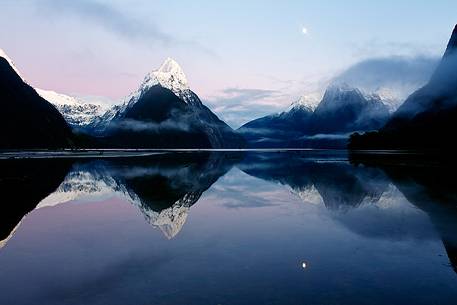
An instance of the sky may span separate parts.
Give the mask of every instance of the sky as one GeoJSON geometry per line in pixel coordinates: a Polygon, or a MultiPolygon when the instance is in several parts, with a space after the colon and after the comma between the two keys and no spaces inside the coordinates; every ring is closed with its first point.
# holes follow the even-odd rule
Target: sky
{"type": "Polygon", "coordinates": [[[159,66],[168,57],[174,58],[183,68],[191,87],[209,107],[234,128],[256,117],[284,109],[303,94],[312,93],[321,88],[331,79],[357,63],[372,58],[388,58],[395,56],[410,58],[437,57],[442,54],[457,19],[457,0],[416,1],[408,0],[362,1],[291,1],[220,1],[78,0],[70,1],[48,0],[1,0],[0,21],[0,46],[13,60],[28,82],[34,86],[67,94],[85,97],[101,96],[116,101],[135,90],[146,74],[159,66]]]}

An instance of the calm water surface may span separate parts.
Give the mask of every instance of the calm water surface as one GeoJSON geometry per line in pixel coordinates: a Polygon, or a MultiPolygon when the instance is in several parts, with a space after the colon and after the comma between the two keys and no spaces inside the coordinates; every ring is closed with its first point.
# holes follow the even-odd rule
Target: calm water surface
{"type": "Polygon", "coordinates": [[[0,160],[1,221],[0,225],[0,304],[457,304],[457,191],[453,166],[425,166],[420,164],[358,163],[343,154],[326,154],[309,152],[269,153],[204,153],[169,154],[141,157],[67,160],[0,160]]]}

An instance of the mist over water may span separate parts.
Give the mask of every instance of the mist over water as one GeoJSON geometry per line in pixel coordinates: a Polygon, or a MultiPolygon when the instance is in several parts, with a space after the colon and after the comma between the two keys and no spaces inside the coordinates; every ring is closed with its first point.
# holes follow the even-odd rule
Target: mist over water
{"type": "Polygon", "coordinates": [[[306,151],[302,152],[187,153],[154,155],[147,157],[65,160],[1,160],[2,174],[0,182],[3,198],[11,202],[8,213],[2,211],[0,254],[0,304],[251,304],[255,303],[290,304],[312,302],[316,304],[412,304],[452,304],[457,296],[457,219],[455,183],[449,179],[453,167],[396,165],[356,159],[344,152],[306,151]]]}

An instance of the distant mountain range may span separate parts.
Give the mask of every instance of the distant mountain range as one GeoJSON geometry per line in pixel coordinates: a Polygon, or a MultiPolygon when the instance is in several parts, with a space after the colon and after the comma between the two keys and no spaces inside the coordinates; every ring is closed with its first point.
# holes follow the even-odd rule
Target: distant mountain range
{"type": "MultiPolygon", "coordinates": [[[[400,97],[412,86],[421,82],[424,74],[434,63],[426,60],[420,67],[421,76],[403,84],[396,84],[399,80],[386,81],[386,75],[380,78],[380,87],[376,86],[376,78],[359,82],[362,88],[344,83],[345,78],[356,84],[356,79],[365,69],[372,70],[376,63],[369,63],[334,79],[333,83],[327,88],[319,104],[303,98],[282,113],[270,115],[250,121],[235,131],[210,110],[189,87],[185,74],[177,62],[169,58],[157,69],[147,74],[138,88],[119,103],[109,107],[102,103],[85,102],[77,98],[51,91],[31,87],[24,79],[9,57],[0,49],[0,104],[2,111],[0,149],[101,148],[329,148],[345,148],[349,142],[351,149],[419,148],[423,149],[451,147],[457,120],[457,25],[443,57],[427,84],[412,94],[398,107],[400,97]],[[372,93],[367,93],[366,88],[376,88],[372,93]],[[390,92],[388,84],[394,84],[390,92]]],[[[403,71],[408,65],[398,68],[403,71]]]]}
{"type": "Polygon", "coordinates": [[[385,125],[376,132],[370,132],[363,134],[356,133],[351,136],[350,148],[355,149],[442,149],[454,147],[455,130],[457,130],[457,25],[453,31],[445,52],[440,63],[429,81],[426,85],[410,95],[391,117],[385,125]]]}
{"type": "Polygon", "coordinates": [[[387,120],[389,116],[389,109],[378,95],[365,95],[359,89],[350,87],[345,84],[333,84],[327,88],[322,100],[314,110],[307,105],[306,101],[302,101],[292,106],[290,110],[281,113],[260,118],[243,125],[238,131],[244,135],[250,147],[325,147],[330,148],[345,147],[349,133],[355,131],[373,130],[382,126],[387,120]]]}
{"type": "MultiPolygon", "coordinates": [[[[375,62],[366,63],[356,69],[336,78],[335,81],[349,80],[354,84],[358,83],[364,85],[363,89],[339,83],[333,84],[328,87],[321,101],[315,109],[309,107],[312,103],[298,103],[287,111],[253,120],[242,126],[238,131],[245,136],[249,147],[256,148],[274,147],[319,148],[345,148],[349,142],[350,149],[445,149],[453,146],[452,140],[457,126],[457,25],[453,32],[444,55],[430,79],[424,86],[413,93],[402,104],[399,99],[410,87],[422,81],[424,72],[433,66],[433,62],[424,58],[419,66],[421,76],[404,83],[396,76],[392,76],[392,82],[385,81],[386,74],[379,78],[379,87],[377,86],[375,76],[365,81],[361,80],[357,81],[356,77],[362,77],[361,72],[372,69],[379,64],[375,62]],[[392,85],[393,91],[389,91],[382,83],[392,85]],[[366,88],[376,89],[371,94],[366,94],[366,88]]],[[[409,67],[403,63],[399,70],[409,67]]],[[[414,74],[413,70],[408,74],[414,74]]]]}
{"type": "Polygon", "coordinates": [[[63,116],[67,122],[72,128],[77,130],[84,129],[93,124],[96,119],[104,114],[109,108],[106,104],[100,103],[92,103],[86,102],[78,98],[59,93],[49,90],[35,88],[38,94],[56,107],[63,116]]]}

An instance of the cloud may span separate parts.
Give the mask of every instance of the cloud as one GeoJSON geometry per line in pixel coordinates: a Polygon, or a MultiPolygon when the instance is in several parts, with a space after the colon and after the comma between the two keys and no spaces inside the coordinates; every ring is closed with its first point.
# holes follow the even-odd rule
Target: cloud
{"type": "Polygon", "coordinates": [[[79,19],[84,23],[88,23],[99,26],[106,31],[114,34],[128,41],[138,43],[150,47],[153,43],[157,43],[163,46],[181,46],[190,47],[213,57],[219,57],[214,51],[204,46],[197,41],[181,39],[171,35],[162,30],[159,26],[151,21],[153,18],[142,19],[129,15],[112,5],[94,0],[60,1],[58,0],[43,0],[41,1],[36,1],[36,7],[39,12],[43,12],[49,18],[50,12],[54,18],[61,18],[74,17],[79,19]]]}
{"type": "Polygon", "coordinates": [[[110,127],[114,129],[129,130],[139,132],[147,131],[150,132],[160,132],[166,130],[172,130],[189,131],[189,125],[183,122],[178,122],[174,120],[170,119],[158,123],[141,121],[137,120],[129,120],[125,119],[113,126],[110,127]]]}
{"type": "Polygon", "coordinates": [[[351,133],[341,134],[318,134],[310,136],[304,136],[299,139],[308,140],[320,140],[324,139],[333,140],[341,140],[348,139],[350,135],[352,132],[351,133]]]}
{"type": "Polygon", "coordinates": [[[230,125],[235,128],[255,118],[284,110],[285,103],[290,103],[285,96],[280,91],[272,90],[249,88],[227,88],[222,90],[219,95],[213,96],[205,100],[205,103],[209,105],[211,109],[230,125]]]}
{"type": "Polygon", "coordinates": [[[423,83],[427,81],[438,64],[439,58],[437,57],[426,57],[422,56],[416,57],[393,56],[389,57],[373,58],[361,61],[351,66],[335,78],[340,79],[344,79],[345,81],[356,82],[364,86],[377,86],[385,84],[389,84],[402,82],[413,83],[423,83]]]}
{"type": "Polygon", "coordinates": [[[376,92],[380,94],[389,96],[393,104],[394,108],[398,107],[410,94],[427,83],[438,63],[439,57],[417,56],[413,57],[409,56],[391,56],[389,57],[384,57],[367,59],[359,62],[349,67],[334,78],[331,82],[342,82],[354,87],[358,88],[369,93],[376,92]]]}
{"type": "Polygon", "coordinates": [[[443,45],[436,43],[425,43],[410,41],[385,41],[375,38],[368,41],[361,42],[359,41],[349,43],[354,55],[359,58],[387,57],[394,55],[399,55],[413,57],[426,54],[434,54],[433,56],[440,54],[440,51],[443,45]],[[429,51],[424,53],[424,49],[429,51]]]}
{"type": "Polygon", "coordinates": [[[455,52],[444,56],[427,85],[417,91],[408,98],[398,111],[397,115],[412,118],[417,114],[433,110],[439,111],[448,110],[452,107],[457,107],[457,85],[457,54],[455,52]]]}
{"type": "Polygon", "coordinates": [[[275,90],[270,90],[250,88],[228,88],[222,91],[217,95],[204,99],[210,108],[232,127],[236,128],[247,122],[256,118],[286,110],[288,106],[300,96],[307,96],[319,102],[327,86],[333,82],[343,82],[369,93],[377,93],[382,95],[391,110],[395,110],[409,95],[427,82],[438,62],[439,57],[419,56],[391,56],[387,57],[372,58],[360,61],[350,66],[341,72],[327,75],[317,74],[295,80],[285,80],[279,79],[274,76],[264,76],[274,83],[275,90]]]}
{"type": "Polygon", "coordinates": [[[279,185],[270,183],[265,183],[265,181],[249,175],[237,168],[235,168],[230,171],[230,175],[223,176],[217,183],[213,185],[206,195],[206,199],[218,201],[218,204],[228,209],[244,209],[267,208],[284,204],[290,203],[287,196],[283,196],[289,192],[279,185]]]}
{"type": "Polygon", "coordinates": [[[84,21],[99,25],[106,30],[128,39],[132,39],[136,40],[145,38],[149,40],[154,40],[166,44],[170,43],[174,40],[171,36],[161,31],[158,26],[150,22],[146,22],[126,15],[121,11],[110,5],[95,1],[87,0],[69,1],[45,0],[38,3],[37,7],[48,12],[56,12],[55,16],[61,16],[63,19],[69,15],[82,19],[84,21]]]}
{"type": "MultiPolygon", "coordinates": [[[[259,128],[245,127],[238,132],[241,132],[243,134],[256,134],[264,136],[266,136],[270,134],[272,135],[276,135],[279,133],[281,133],[281,131],[268,129],[269,128],[259,128]]],[[[274,140],[273,138],[272,140],[274,140]]]]}

